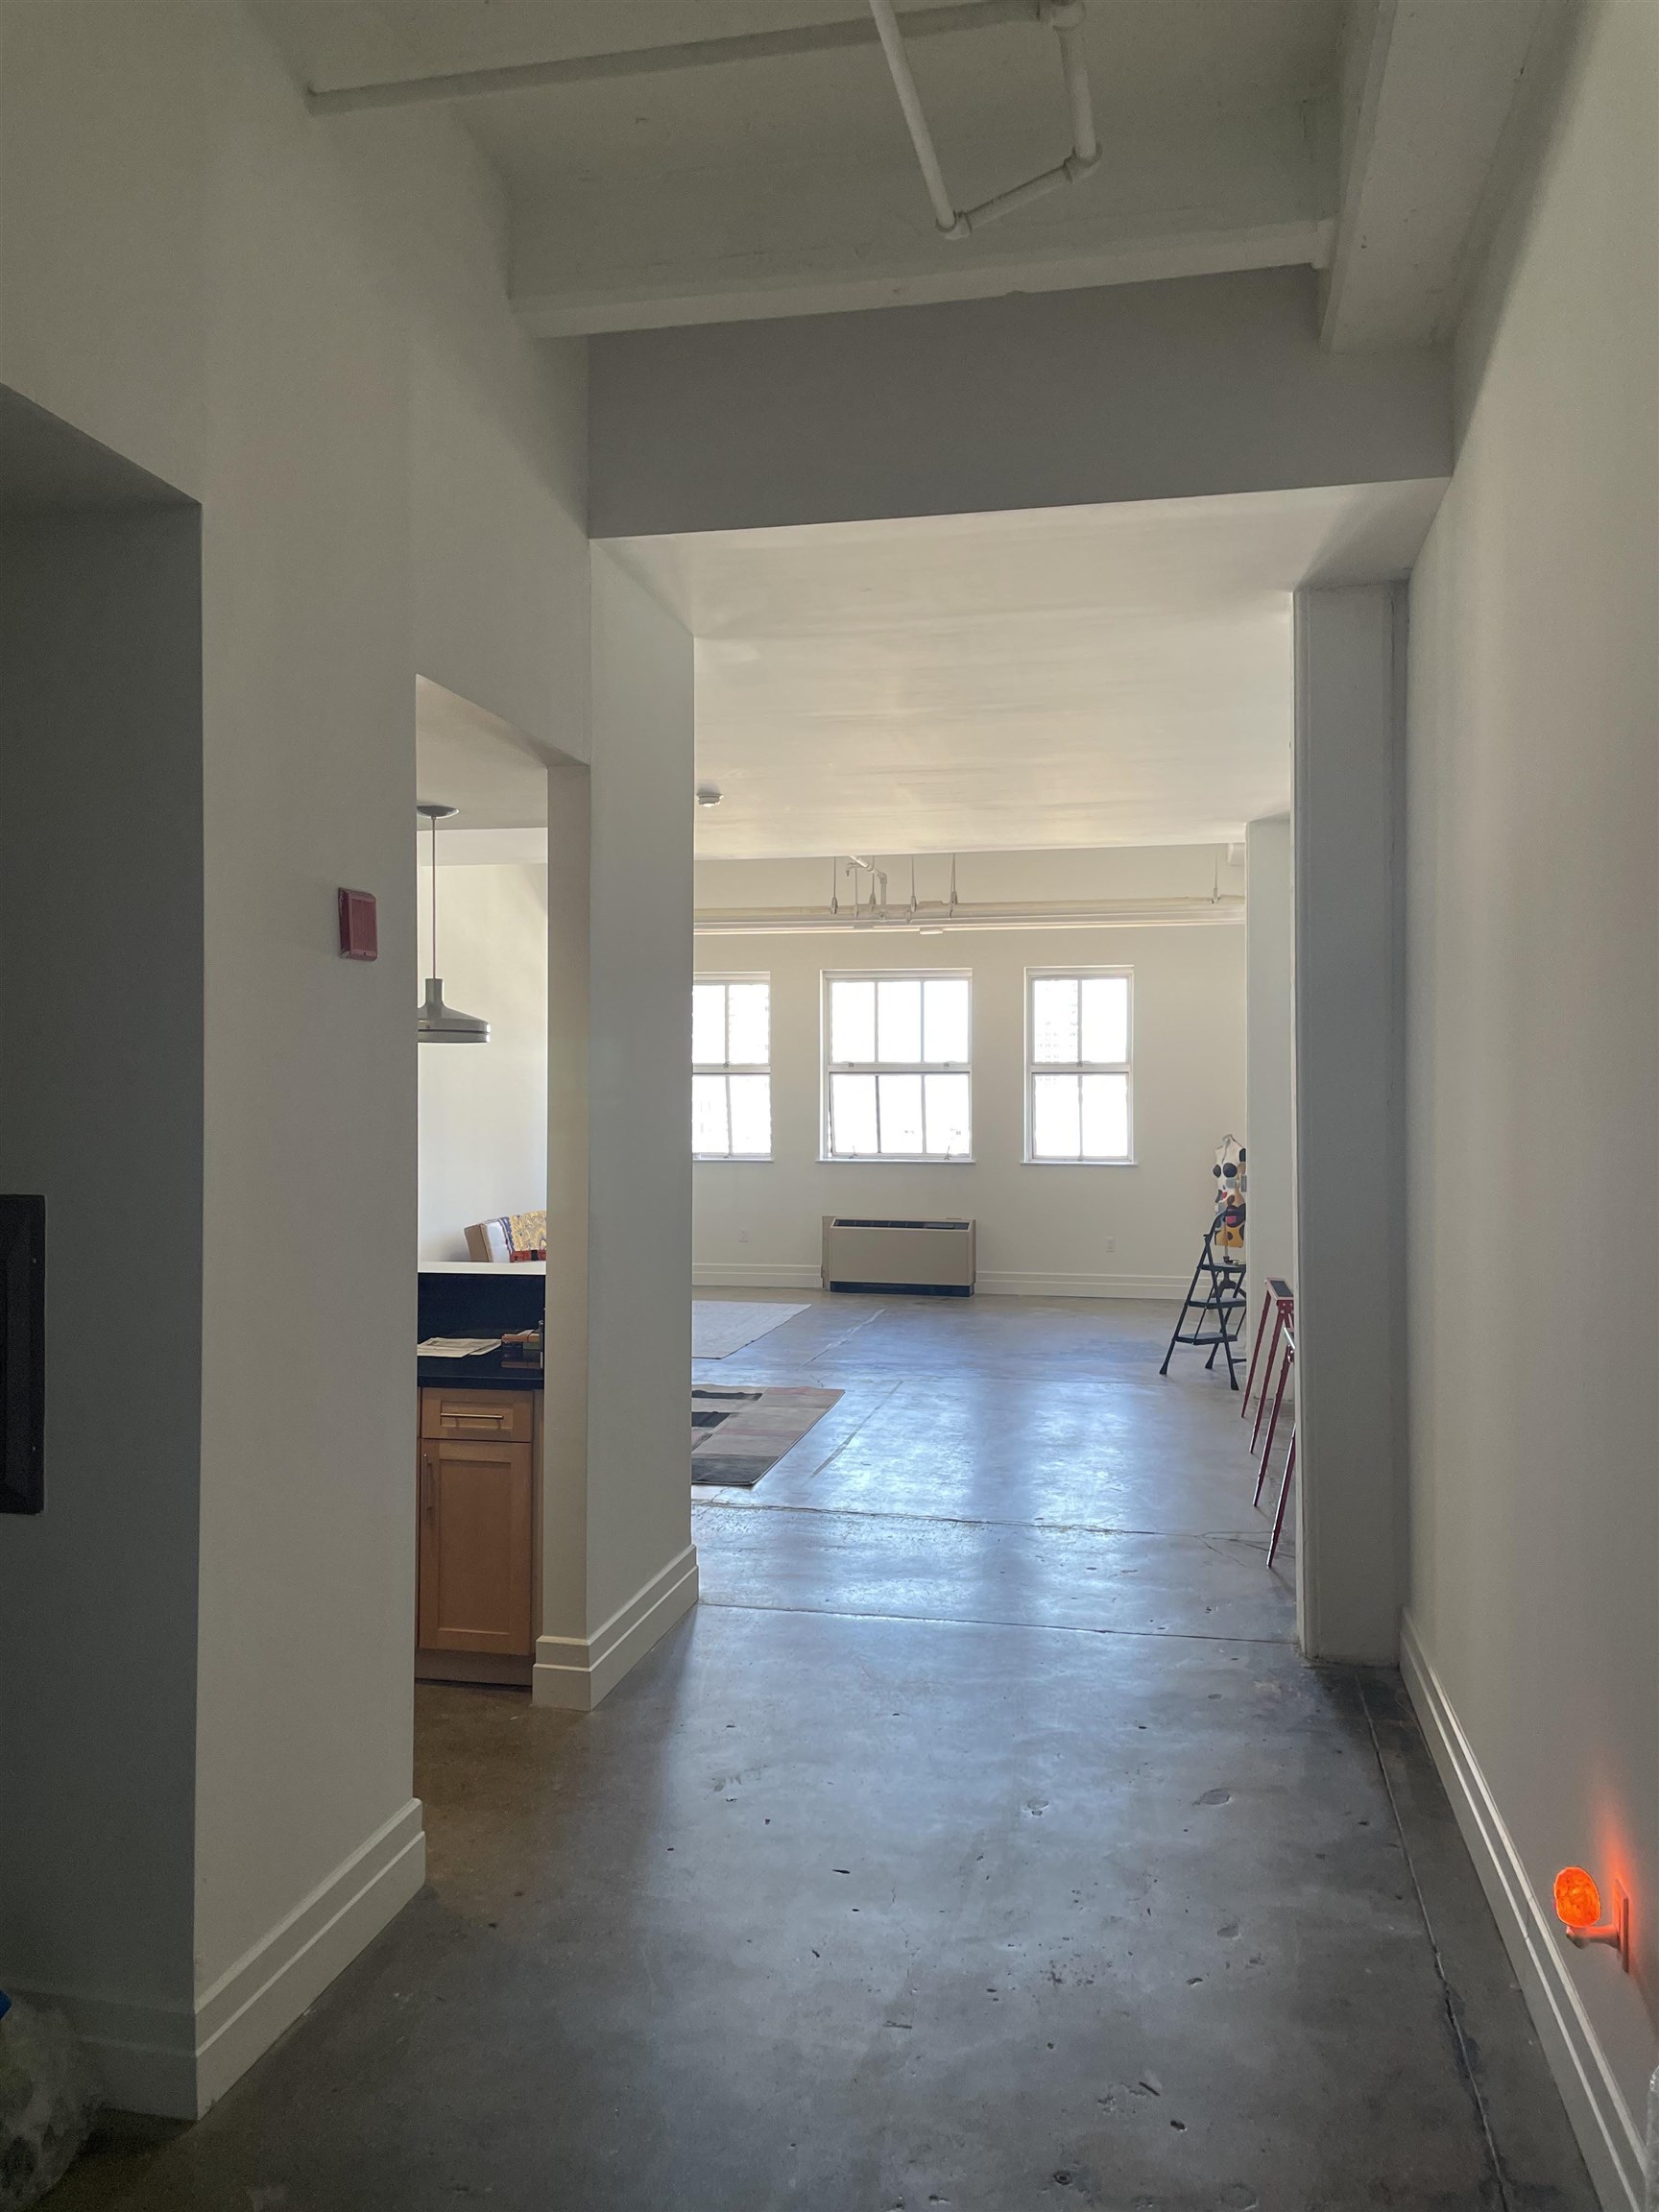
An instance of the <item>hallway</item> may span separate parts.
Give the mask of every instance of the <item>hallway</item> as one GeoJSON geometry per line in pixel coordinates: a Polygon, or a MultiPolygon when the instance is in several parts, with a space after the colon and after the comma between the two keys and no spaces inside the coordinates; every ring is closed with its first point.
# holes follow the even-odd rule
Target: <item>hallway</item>
{"type": "Polygon", "coordinates": [[[172,2212],[412,2212],[477,2200],[525,2212],[763,2212],[1096,2205],[1117,2212],[1588,2210],[1594,2199],[1474,1875],[1395,1676],[1302,1666],[1287,1584],[1267,1575],[1236,1399],[1189,1354],[1159,1381],[1167,1308],[983,1299],[965,1305],[811,1298],[805,1311],[700,1378],[826,1382],[846,1394],[756,1492],[701,1497],[695,1514],[705,1602],[588,1719],[532,1710],[520,1695],[429,1687],[420,1693],[417,1787],[427,1807],[430,1887],[199,2127],[156,2147],[106,2148],[49,2201],[172,2212]]]}

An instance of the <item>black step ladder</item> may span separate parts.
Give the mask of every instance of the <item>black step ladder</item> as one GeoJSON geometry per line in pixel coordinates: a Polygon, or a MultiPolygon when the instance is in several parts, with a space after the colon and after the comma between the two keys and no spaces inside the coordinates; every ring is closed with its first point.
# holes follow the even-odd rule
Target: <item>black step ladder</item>
{"type": "Polygon", "coordinates": [[[1204,1238],[1199,1259],[1159,1373],[1166,1377],[1173,1350],[1180,1344],[1210,1350],[1205,1370],[1213,1370],[1217,1353],[1225,1354],[1230,1388],[1238,1390],[1235,1348],[1240,1334],[1247,1305],[1246,1269],[1241,1254],[1238,1260],[1217,1257],[1215,1239],[1223,1228],[1229,1205],[1219,1208],[1204,1238]]]}

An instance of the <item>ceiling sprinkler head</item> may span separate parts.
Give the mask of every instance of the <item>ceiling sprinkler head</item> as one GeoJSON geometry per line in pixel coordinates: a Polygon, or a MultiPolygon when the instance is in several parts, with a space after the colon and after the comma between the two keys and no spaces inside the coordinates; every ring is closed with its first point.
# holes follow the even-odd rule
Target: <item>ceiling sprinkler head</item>
{"type": "Polygon", "coordinates": [[[719,788],[710,784],[702,784],[696,787],[695,796],[696,805],[701,808],[710,808],[716,806],[721,803],[723,795],[719,788]]]}

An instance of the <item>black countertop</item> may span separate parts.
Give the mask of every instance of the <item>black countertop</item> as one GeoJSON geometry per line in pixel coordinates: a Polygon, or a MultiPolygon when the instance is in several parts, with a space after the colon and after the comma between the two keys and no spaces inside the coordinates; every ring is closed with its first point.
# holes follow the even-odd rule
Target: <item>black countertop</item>
{"type": "Polygon", "coordinates": [[[417,1358],[417,1378],[419,1385],[476,1389],[541,1389],[543,1377],[542,1368],[503,1363],[503,1349],[499,1347],[490,1353],[462,1358],[417,1358]]]}

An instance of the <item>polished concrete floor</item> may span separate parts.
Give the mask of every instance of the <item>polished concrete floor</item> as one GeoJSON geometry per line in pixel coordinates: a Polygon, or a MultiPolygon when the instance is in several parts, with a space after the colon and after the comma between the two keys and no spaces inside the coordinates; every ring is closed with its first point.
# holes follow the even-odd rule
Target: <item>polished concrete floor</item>
{"type": "Polygon", "coordinates": [[[136,2212],[411,2212],[478,2202],[520,2212],[904,2212],[1094,2206],[1117,2212],[1589,2212],[1595,2201],[1481,1895],[1396,1677],[1300,1663],[1288,1582],[1265,1570],[1265,1522],[1253,1509],[1237,1399],[1189,1353],[1159,1381],[1167,1309],[987,1300],[967,1305],[813,1299],[806,1312],[703,1374],[730,1381],[825,1382],[845,1396],[755,1491],[696,1494],[705,1601],[590,1718],[537,1713],[519,1694],[422,1689],[416,1784],[428,1808],[430,1887],[202,2125],[158,2142],[114,2136],[50,2200],[56,2212],[120,2205],[136,2212]]]}

